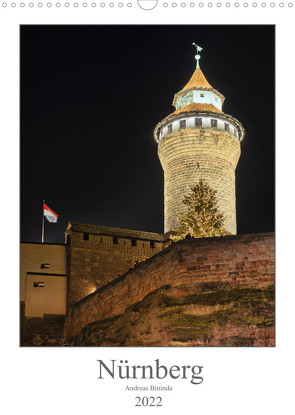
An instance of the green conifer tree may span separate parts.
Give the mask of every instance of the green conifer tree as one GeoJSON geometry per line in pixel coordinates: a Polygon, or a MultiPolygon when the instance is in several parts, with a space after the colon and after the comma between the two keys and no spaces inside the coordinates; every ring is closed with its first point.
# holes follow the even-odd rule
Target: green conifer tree
{"type": "Polygon", "coordinates": [[[181,213],[178,216],[178,221],[180,225],[179,229],[174,229],[171,238],[175,241],[185,238],[188,234],[195,238],[212,237],[225,235],[225,232],[223,228],[224,220],[225,220],[223,212],[219,212],[218,202],[216,196],[217,191],[214,190],[201,179],[198,184],[191,187],[191,192],[184,197],[183,204],[187,206],[187,212],[181,213]]]}

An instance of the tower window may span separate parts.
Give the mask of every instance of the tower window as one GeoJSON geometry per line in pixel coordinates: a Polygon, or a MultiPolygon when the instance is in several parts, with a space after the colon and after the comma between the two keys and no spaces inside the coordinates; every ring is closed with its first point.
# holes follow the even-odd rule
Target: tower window
{"type": "Polygon", "coordinates": [[[181,120],[180,123],[180,129],[185,128],[186,128],[186,120],[181,120]]]}
{"type": "Polygon", "coordinates": [[[84,232],[83,235],[83,240],[88,241],[89,241],[89,233],[84,232]]]}
{"type": "Polygon", "coordinates": [[[217,125],[217,120],[213,119],[211,119],[211,127],[215,127],[216,129],[217,125]]]}
{"type": "Polygon", "coordinates": [[[216,96],[215,101],[218,102],[218,98],[216,96]]]}
{"type": "Polygon", "coordinates": [[[118,237],[114,236],[113,239],[113,244],[118,244],[118,237]]]}
{"type": "Polygon", "coordinates": [[[201,167],[200,166],[198,161],[197,164],[197,168],[201,167]]]}
{"type": "Polygon", "coordinates": [[[150,248],[155,248],[155,244],[154,241],[150,241],[150,248]]]}
{"type": "Polygon", "coordinates": [[[204,97],[205,96],[203,92],[202,94],[201,92],[200,97],[204,97]]]}
{"type": "Polygon", "coordinates": [[[202,125],[202,118],[195,118],[195,126],[197,127],[201,127],[202,125]]]}
{"type": "Polygon", "coordinates": [[[229,131],[229,124],[228,123],[224,123],[224,125],[225,131],[229,131]]]}
{"type": "Polygon", "coordinates": [[[136,239],[132,239],[131,242],[131,246],[137,246],[137,240],[136,239]]]}
{"type": "Polygon", "coordinates": [[[237,138],[238,136],[237,131],[238,130],[234,129],[234,134],[237,138]]]}
{"type": "Polygon", "coordinates": [[[43,287],[45,286],[44,282],[33,282],[33,286],[34,288],[43,287]]]}
{"type": "Polygon", "coordinates": [[[169,124],[168,127],[168,133],[171,133],[172,131],[172,124],[169,124]]]}

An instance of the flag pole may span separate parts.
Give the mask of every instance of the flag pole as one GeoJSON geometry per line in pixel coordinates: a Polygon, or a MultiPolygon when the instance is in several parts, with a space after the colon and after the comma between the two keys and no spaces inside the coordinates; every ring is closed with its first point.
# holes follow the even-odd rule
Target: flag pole
{"type": "Polygon", "coordinates": [[[44,243],[44,206],[45,200],[43,200],[42,207],[42,243],[44,243]]]}

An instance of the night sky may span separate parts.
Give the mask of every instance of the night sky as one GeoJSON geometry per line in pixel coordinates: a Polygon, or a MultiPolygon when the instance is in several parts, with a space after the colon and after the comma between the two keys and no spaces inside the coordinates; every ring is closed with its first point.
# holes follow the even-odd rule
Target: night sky
{"type": "Polygon", "coordinates": [[[148,26],[21,26],[21,35],[21,241],[41,242],[42,200],[60,216],[57,224],[50,224],[45,219],[45,242],[63,242],[65,230],[69,221],[163,233],[164,224],[163,173],[157,153],[157,145],[153,138],[153,130],[157,123],[175,110],[172,106],[173,97],[189,80],[195,68],[193,41],[203,47],[200,66],[209,83],[226,97],[222,111],[237,118],[244,126],[246,133],[241,145],[242,153],[236,171],[236,189],[238,234],[274,231],[274,26],[148,26]]]}

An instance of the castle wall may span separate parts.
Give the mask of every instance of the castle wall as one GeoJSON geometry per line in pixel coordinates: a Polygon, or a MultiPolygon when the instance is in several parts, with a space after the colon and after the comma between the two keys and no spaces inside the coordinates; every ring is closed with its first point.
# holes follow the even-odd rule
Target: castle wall
{"type": "Polygon", "coordinates": [[[25,301],[27,273],[31,273],[48,274],[48,273],[55,274],[66,274],[66,248],[65,244],[29,243],[21,243],[20,248],[20,300],[25,301]]]}
{"type": "Polygon", "coordinates": [[[20,342],[21,346],[58,346],[62,337],[64,326],[66,310],[66,287],[67,283],[66,266],[66,244],[28,243],[21,243],[20,248],[20,298],[21,304],[20,313],[21,337],[20,342]]]}
{"type": "Polygon", "coordinates": [[[20,344],[22,346],[57,346],[61,345],[61,340],[63,336],[65,320],[65,316],[57,315],[45,315],[42,317],[25,317],[25,306],[24,302],[21,302],[20,317],[20,335],[21,333],[20,344]]]}
{"type": "Polygon", "coordinates": [[[237,138],[230,133],[212,128],[201,129],[195,128],[185,128],[167,135],[165,138],[160,141],[158,148],[158,153],[164,172],[164,205],[165,233],[179,226],[177,219],[177,215],[181,212],[185,211],[185,207],[182,202],[184,198],[191,190],[191,186],[196,185],[201,178],[212,188],[217,191],[217,198],[219,205],[220,211],[224,213],[225,218],[224,227],[227,233],[233,234],[237,234],[236,221],[235,173],[236,166],[240,155],[240,144],[237,138]]]}
{"type": "Polygon", "coordinates": [[[68,304],[72,304],[80,300],[95,291],[100,287],[111,281],[134,267],[136,261],[141,262],[161,251],[164,245],[164,239],[163,235],[148,232],[144,232],[79,224],[71,224],[67,232],[67,255],[69,280],[68,285],[68,304]]]}
{"type": "Polygon", "coordinates": [[[131,271],[114,280],[69,308],[65,326],[65,338],[67,339],[79,333],[83,327],[92,322],[113,317],[123,313],[127,307],[141,300],[152,291],[166,285],[174,287],[205,282],[226,282],[233,286],[249,286],[263,289],[268,286],[274,284],[274,233],[265,233],[200,239],[183,240],[168,247],[158,254],[137,266],[131,271]]]}

